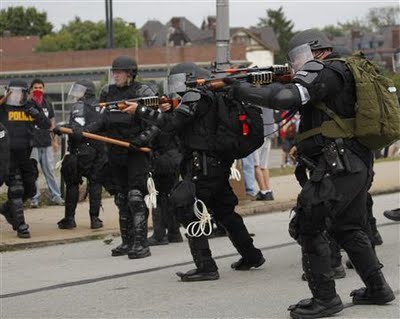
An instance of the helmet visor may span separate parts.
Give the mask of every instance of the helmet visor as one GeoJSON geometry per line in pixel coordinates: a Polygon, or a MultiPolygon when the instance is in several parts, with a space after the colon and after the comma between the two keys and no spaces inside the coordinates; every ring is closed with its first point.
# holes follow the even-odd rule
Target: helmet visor
{"type": "Polygon", "coordinates": [[[296,47],[290,51],[289,50],[288,57],[291,65],[294,72],[296,72],[301,69],[301,68],[305,63],[314,59],[311,48],[309,44],[303,44],[301,45],[296,47]]]}
{"type": "Polygon", "coordinates": [[[168,94],[175,93],[181,93],[186,91],[186,73],[179,73],[175,74],[169,75],[168,80],[168,94]]]}
{"type": "Polygon", "coordinates": [[[67,101],[68,102],[72,103],[76,102],[84,97],[85,93],[86,93],[87,89],[86,87],[80,84],[74,83],[71,87],[68,94],[67,101]]]}
{"type": "Polygon", "coordinates": [[[7,104],[13,106],[21,106],[25,103],[27,95],[27,90],[23,88],[19,87],[9,87],[7,91],[12,93],[7,97],[7,104]]]}

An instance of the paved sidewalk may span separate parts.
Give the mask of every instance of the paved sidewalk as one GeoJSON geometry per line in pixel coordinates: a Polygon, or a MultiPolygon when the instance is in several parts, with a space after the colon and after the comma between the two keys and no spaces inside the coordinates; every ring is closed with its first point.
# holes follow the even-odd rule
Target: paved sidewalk
{"type": "MultiPolygon", "coordinates": [[[[26,220],[30,227],[32,238],[28,239],[21,239],[17,237],[15,232],[2,216],[0,218],[0,251],[11,249],[16,249],[69,242],[114,235],[118,235],[119,230],[118,223],[118,214],[112,198],[107,198],[103,200],[103,210],[100,217],[104,223],[104,228],[97,230],[91,230],[88,212],[88,201],[78,204],[76,219],[78,227],[72,230],[61,230],[57,228],[57,221],[61,219],[64,215],[64,207],[57,206],[53,206],[37,209],[26,209],[25,214],[26,220]]],[[[249,215],[259,213],[266,213],[276,211],[285,211],[294,206],[297,195],[300,189],[293,175],[288,175],[271,178],[271,186],[274,192],[275,200],[266,202],[245,200],[241,202],[237,208],[237,212],[243,215],[249,215]]],[[[400,161],[391,161],[376,164],[374,168],[376,173],[371,191],[374,194],[396,192],[400,192],[400,161]]],[[[399,195],[399,207],[400,205],[400,193],[399,195]]]]}

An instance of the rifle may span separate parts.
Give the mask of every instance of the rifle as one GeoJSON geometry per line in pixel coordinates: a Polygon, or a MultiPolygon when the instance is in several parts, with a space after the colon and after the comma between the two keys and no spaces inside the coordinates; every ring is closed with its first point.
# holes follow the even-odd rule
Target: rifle
{"type": "Polygon", "coordinates": [[[168,103],[172,105],[172,108],[176,108],[179,104],[179,100],[175,98],[169,98],[165,96],[152,96],[148,97],[144,97],[129,99],[121,100],[106,102],[101,102],[93,105],[94,107],[98,106],[112,110],[113,109],[122,110],[129,106],[124,102],[137,102],[137,103],[148,107],[155,108],[164,103],[168,103]]]}
{"type": "MultiPolygon", "coordinates": [[[[125,141],[120,140],[107,137],[83,131],[82,134],[85,138],[96,140],[98,141],[116,145],[127,148],[130,148],[130,143],[125,141]]],[[[63,127],[59,127],[59,131],[64,134],[73,134],[73,130],[69,128],[63,127]]],[[[144,147],[137,148],[138,151],[143,152],[149,152],[152,150],[149,148],[145,147],[144,147]]]]}
{"type": "Polygon", "coordinates": [[[228,73],[229,75],[225,77],[201,79],[186,82],[186,87],[195,87],[202,86],[212,90],[220,89],[228,85],[236,80],[249,82],[249,83],[262,85],[269,84],[275,81],[286,83],[291,81],[292,76],[291,71],[288,66],[270,66],[272,67],[258,68],[242,68],[238,69],[216,70],[212,73],[222,74],[220,73],[228,73]]]}
{"type": "Polygon", "coordinates": [[[284,65],[276,65],[264,67],[260,67],[256,66],[249,68],[236,68],[220,70],[212,70],[211,72],[216,74],[221,73],[226,73],[233,74],[242,73],[257,72],[270,71],[274,73],[276,75],[286,75],[291,74],[291,72],[290,67],[286,64],[284,65]]]}

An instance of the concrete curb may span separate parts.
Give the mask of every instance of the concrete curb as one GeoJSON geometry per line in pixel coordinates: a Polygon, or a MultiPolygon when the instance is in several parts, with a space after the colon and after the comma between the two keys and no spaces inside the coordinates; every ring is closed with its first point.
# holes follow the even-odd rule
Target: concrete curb
{"type": "MultiPolygon", "coordinates": [[[[103,231],[99,233],[93,233],[77,237],[71,238],[52,240],[48,240],[33,242],[6,244],[0,244],[0,252],[19,250],[33,248],[37,248],[55,245],[59,245],[84,241],[103,239],[110,236],[115,237],[119,237],[119,232],[114,230],[110,230],[106,231],[103,231]]],[[[263,214],[282,211],[281,212],[289,210],[295,206],[297,200],[287,200],[289,201],[274,202],[270,202],[244,201],[242,205],[237,206],[237,212],[243,216],[247,216],[259,214],[263,214]]],[[[378,189],[371,191],[371,195],[379,195],[400,192],[400,186],[383,189],[378,189]]],[[[152,227],[148,228],[152,230],[152,227]]]]}

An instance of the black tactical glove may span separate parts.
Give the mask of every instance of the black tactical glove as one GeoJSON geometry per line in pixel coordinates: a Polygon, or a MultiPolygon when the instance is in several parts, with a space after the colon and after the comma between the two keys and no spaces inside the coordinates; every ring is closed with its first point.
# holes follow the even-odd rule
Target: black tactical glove
{"type": "Polygon", "coordinates": [[[240,91],[243,86],[250,86],[250,84],[245,82],[241,82],[235,79],[226,78],[225,80],[224,78],[224,82],[230,85],[227,96],[232,99],[239,100],[240,100],[240,91]]]}
{"type": "Polygon", "coordinates": [[[80,141],[84,138],[82,132],[84,131],[83,127],[74,127],[76,128],[72,128],[72,132],[71,137],[76,141],[80,141]]]}
{"type": "Polygon", "coordinates": [[[27,104],[24,108],[24,112],[33,117],[35,117],[40,113],[38,109],[32,104],[27,104]]]}
{"type": "Polygon", "coordinates": [[[53,133],[60,136],[61,134],[62,136],[62,132],[60,130],[61,126],[57,125],[53,128],[53,133]]]}

